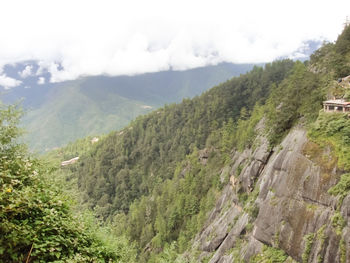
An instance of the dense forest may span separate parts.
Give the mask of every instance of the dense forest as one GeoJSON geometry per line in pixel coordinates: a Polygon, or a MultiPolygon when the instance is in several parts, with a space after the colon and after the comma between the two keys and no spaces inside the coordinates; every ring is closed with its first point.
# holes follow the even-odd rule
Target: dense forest
{"type": "Polygon", "coordinates": [[[266,130],[271,148],[278,144],[287,132],[296,124],[308,127],[317,119],[323,101],[334,85],[334,79],[350,73],[344,65],[342,73],[335,69],[326,73],[322,68],[334,68],[334,63],[349,64],[344,42],[348,42],[348,26],[335,44],[326,44],[311,57],[311,61],[303,63],[286,60],[266,64],[264,68],[256,67],[250,72],[228,81],[191,100],[185,100],[181,103],[167,106],[134,121],[126,129],[111,134],[84,157],[73,174],[77,177],[79,191],[83,193],[82,201],[95,211],[101,218],[113,223],[116,232],[127,236],[136,243],[141,252],[139,261],[158,262],[154,253],[176,241],[176,250],[181,253],[188,248],[188,243],[201,228],[208,212],[212,207],[216,197],[229,178],[223,179],[221,169],[230,158],[231,149],[251,148],[256,134],[255,126],[265,115],[267,126],[266,130]],[[201,156],[210,155],[209,161],[206,166],[201,165],[201,156]],[[321,62],[326,57],[337,57],[337,62],[321,62]]]}
{"type": "Polygon", "coordinates": [[[178,162],[182,161],[188,154],[192,153],[195,148],[200,149],[215,143],[217,139],[214,134],[230,119],[236,121],[239,117],[241,111],[248,114],[253,108],[256,103],[264,103],[269,94],[271,87],[278,85],[287,75],[293,66],[293,61],[287,60],[266,65],[265,69],[257,67],[247,74],[226,82],[191,100],[187,99],[180,104],[169,105],[150,114],[137,119],[122,131],[113,133],[109,136],[81,161],[77,174],[79,178],[79,189],[87,194],[92,207],[98,206],[103,216],[107,217],[116,212],[128,212],[130,204],[139,197],[151,193],[155,185],[172,178],[178,162]]]}
{"type": "MultiPolygon", "coordinates": [[[[28,153],[14,142],[18,132],[12,117],[11,108],[2,110],[1,130],[2,141],[1,164],[2,193],[1,197],[1,234],[7,238],[2,238],[0,257],[13,262],[23,259],[33,251],[33,262],[45,259],[49,256],[64,260],[68,258],[78,263],[78,255],[85,258],[79,262],[109,261],[132,262],[198,262],[196,252],[192,250],[191,242],[200,231],[224,188],[230,182],[229,173],[225,167],[231,164],[233,154],[256,148],[257,127],[263,122],[262,133],[267,137],[269,150],[280,151],[279,143],[294,126],[300,125],[309,131],[309,139],[320,145],[331,144],[339,166],[344,172],[348,171],[349,151],[340,145],[348,143],[349,138],[348,119],[342,115],[325,115],[321,113],[322,101],[330,95],[347,96],[336,87],[336,79],[350,74],[350,26],[346,26],[336,43],[326,43],[305,63],[288,60],[276,61],[254,69],[248,73],[227,81],[192,99],[186,99],[178,104],[167,105],[145,116],[139,117],[123,130],[113,132],[92,145],[89,138],[53,152],[46,158],[54,163],[79,155],[79,162],[69,167],[50,172],[47,163],[42,170],[38,160],[28,161],[28,153]],[[69,184],[70,190],[77,191],[79,203],[74,210],[92,210],[97,218],[78,216],[80,221],[75,220],[70,202],[64,201],[66,193],[54,185],[69,184]],[[106,228],[93,228],[95,232],[91,232],[92,221],[99,219],[106,228]],[[27,180],[35,172],[43,175],[42,179],[27,180]],[[37,227],[44,222],[49,222],[47,231],[37,227]],[[80,242],[74,252],[68,242],[80,242]],[[22,234],[21,243],[16,239],[15,231],[22,234]],[[60,220],[52,222],[57,212],[60,220]],[[52,253],[43,254],[52,248],[52,253]],[[17,155],[24,157],[16,160],[17,155]],[[63,231],[54,232],[58,228],[63,231]]],[[[250,219],[238,242],[246,242],[243,237],[251,231],[259,210],[255,201],[259,193],[254,181],[250,190],[237,185],[237,202],[250,219]]],[[[261,262],[268,259],[272,262],[284,262],[288,255],[277,247],[265,246],[261,254],[252,257],[252,262],[261,262]]],[[[349,175],[345,172],[338,184],[329,190],[330,194],[344,198],[350,192],[349,175]]],[[[345,221],[339,216],[333,220],[335,228],[344,227],[345,221]]],[[[308,262],[309,253],[306,248],[302,261],[308,262]]],[[[235,172],[238,177],[244,167],[238,166],[235,172]]],[[[236,253],[234,249],[229,253],[236,253]]]]}
{"type": "Polygon", "coordinates": [[[110,230],[106,227],[99,227],[91,212],[81,213],[73,210],[72,199],[68,197],[64,191],[60,190],[61,186],[53,183],[53,179],[49,176],[51,168],[29,154],[25,145],[17,143],[18,137],[21,133],[18,124],[21,114],[17,107],[1,105],[0,112],[0,187],[1,191],[0,198],[0,262],[102,262],[132,260],[133,248],[125,239],[109,236],[110,230]]]}

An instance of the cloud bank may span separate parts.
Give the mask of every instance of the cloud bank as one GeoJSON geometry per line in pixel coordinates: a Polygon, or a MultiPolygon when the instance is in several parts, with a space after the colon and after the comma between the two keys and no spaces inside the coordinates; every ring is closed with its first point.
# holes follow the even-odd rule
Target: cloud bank
{"type": "Polygon", "coordinates": [[[43,77],[39,77],[39,80],[38,78],[37,84],[38,84],[40,85],[45,84],[45,78],[43,77]]]}
{"type": "Polygon", "coordinates": [[[22,81],[17,80],[13,78],[6,76],[6,74],[2,74],[1,76],[0,74],[0,86],[5,87],[3,88],[8,89],[19,86],[22,82],[22,81]]]}
{"type": "Polygon", "coordinates": [[[23,71],[17,73],[19,74],[21,78],[26,78],[32,75],[32,71],[33,67],[32,65],[27,65],[24,69],[23,71]]]}
{"type": "MultiPolygon", "coordinates": [[[[40,0],[28,1],[13,0],[0,2],[0,67],[10,63],[31,60],[39,61],[39,68],[37,72],[32,72],[32,68],[26,68],[21,73],[22,79],[33,74],[39,75],[44,72],[51,73],[51,83],[74,79],[87,75],[128,75],[172,69],[181,70],[222,62],[245,63],[255,63],[271,61],[280,57],[289,56],[299,50],[308,39],[334,41],[342,29],[346,16],[350,14],[350,1],[346,0],[333,1],[311,0],[262,1],[256,0],[234,1],[225,0],[209,1],[189,1],[181,0],[175,1],[159,0],[137,1],[114,1],[102,0],[96,1],[40,0]]],[[[0,75],[0,85],[6,84],[8,88],[21,83],[4,75],[0,75]]]]}

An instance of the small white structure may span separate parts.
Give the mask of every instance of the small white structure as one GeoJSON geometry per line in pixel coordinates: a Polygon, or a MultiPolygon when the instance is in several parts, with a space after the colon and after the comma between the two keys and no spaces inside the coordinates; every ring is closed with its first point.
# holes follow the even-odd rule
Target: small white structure
{"type": "Polygon", "coordinates": [[[142,105],[141,108],[146,109],[151,109],[154,107],[147,105],[142,105]]]}
{"type": "Polygon", "coordinates": [[[74,157],[76,158],[72,158],[72,159],[61,162],[61,166],[65,166],[76,163],[79,159],[79,157],[74,157]]]}
{"type": "Polygon", "coordinates": [[[92,145],[93,144],[99,141],[99,138],[98,137],[94,137],[91,141],[92,145]]]}

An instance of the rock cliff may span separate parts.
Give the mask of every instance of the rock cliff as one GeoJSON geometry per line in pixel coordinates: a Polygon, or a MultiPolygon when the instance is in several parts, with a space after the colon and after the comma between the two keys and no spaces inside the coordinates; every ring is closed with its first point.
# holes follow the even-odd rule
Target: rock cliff
{"type": "Polygon", "coordinates": [[[247,149],[242,153],[234,152],[231,164],[224,168],[222,172],[229,171],[231,177],[230,182],[224,189],[201,232],[196,237],[192,248],[200,251],[199,261],[213,263],[254,261],[256,255],[265,253],[263,247],[267,246],[282,250],[286,253],[287,261],[308,262],[350,262],[350,194],[342,202],[336,197],[329,194],[328,190],[338,182],[342,171],[336,167],[336,159],[327,147],[321,147],[308,140],[306,132],[303,128],[294,128],[284,139],[280,145],[270,151],[265,136],[258,136],[255,143],[256,149],[247,149]]]}

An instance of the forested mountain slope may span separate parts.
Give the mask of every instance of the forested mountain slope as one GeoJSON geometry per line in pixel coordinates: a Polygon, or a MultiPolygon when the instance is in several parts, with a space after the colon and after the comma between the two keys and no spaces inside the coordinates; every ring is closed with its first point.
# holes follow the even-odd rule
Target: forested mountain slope
{"type": "Polygon", "coordinates": [[[256,103],[263,103],[269,95],[271,87],[280,83],[288,73],[293,65],[292,61],[287,60],[266,65],[265,69],[256,67],[246,75],[230,80],[191,100],[187,99],[179,104],[170,105],[139,118],[132,122],[130,126],[121,131],[110,134],[90,155],[82,159],[78,172],[80,189],[88,195],[93,207],[97,204],[101,207],[107,209],[106,216],[112,212],[121,211],[127,212],[132,201],[141,196],[151,193],[156,183],[172,178],[178,161],[182,160],[196,148],[200,149],[211,144],[210,140],[218,140],[214,135],[210,138],[210,134],[215,134],[225,121],[238,119],[241,111],[247,112],[251,111],[256,103]]]}
{"type": "Polygon", "coordinates": [[[350,26],[346,26],[335,44],[326,44],[312,56],[310,62],[277,61],[262,68],[256,67],[250,72],[228,81],[191,100],[187,99],[178,104],[170,105],[138,118],[123,130],[111,133],[82,155],[79,162],[67,169],[68,180],[77,180],[77,187],[81,193],[82,205],[93,209],[100,218],[113,225],[114,235],[125,236],[134,243],[138,251],[137,262],[344,262],[350,261],[349,164],[349,119],[345,113],[322,113],[322,101],[328,97],[346,98],[349,91],[339,88],[336,79],[350,74],[349,51],[346,44],[350,39],[350,26]]]}
{"type": "Polygon", "coordinates": [[[26,140],[33,150],[43,151],[64,145],[71,141],[90,135],[102,134],[125,127],[132,120],[138,116],[149,112],[168,103],[180,102],[184,98],[191,98],[220,83],[232,77],[246,72],[252,68],[252,64],[239,64],[223,63],[216,65],[181,71],[168,71],[144,74],[133,76],[105,76],[83,77],[79,79],[60,83],[49,83],[50,76],[49,72],[43,72],[39,75],[33,73],[39,70],[34,60],[23,64],[6,66],[4,70],[9,76],[21,79],[22,85],[8,90],[0,90],[1,100],[7,103],[14,103],[23,98],[22,104],[26,111],[23,121],[23,125],[27,131],[26,140]],[[24,66],[32,68],[32,74],[23,79],[19,74],[24,70],[24,66]],[[46,80],[38,85],[40,79],[46,80]],[[38,136],[42,139],[37,140],[38,136]]]}
{"type": "Polygon", "coordinates": [[[55,177],[51,177],[52,173],[52,168],[31,155],[26,149],[25,145],[18,143],[18,136],[22,133],[18,126],[20,111],[14,106],[5,106],[0,103],[0,262],[77,262],[108,262],[131,261],[135,260],[135,251],[132,245],[124,238],[110,235],[111,231],[107,227],[101,228],[91,213],[75,210],[73,206],[73,199],[68,196],[62,185],[56,184],[55,177]]]}
{"type": "Polygon", "coordinates": [[[115,230],[117,235],[126,235],[136,242],[141,251],[145,246],[149,248],[139,255],[139,261],[149,260],[150,253],[177,239],[181,246],[181,252],[187,248],[190,240],[202,225],[208,212],[221,189],[227,181],[220,182],[220,170],[225,162],[233,145],[242,145],[239,136],[248,136],[242,140],[249,145],[254,135],[254,123],[260,119],[263,113],[259,104],[265,103],[270,94],[292,71],[295,62],[285,60],[266,65],[264,69],[256,67],[250,73],[226,82],[191,100],[185,100],[181,103],[168,106],[136,120],[129,126],[121,131],[112,133],[100,142],[87,154],[81,158],[78,164],[72,167],[73,177],[77,177],[79,190],[83,193],[82,200],[100,216],[116,225],[115,230]],[[204,168],[197,160],[198,149],[212,149],[200,153],[204,158],[214,157],[204,168]],[[240,119],[240,132],[232,131],[232,125],[240,119]],[[248,124],[248,118],[253,112],[255,117],[253,123],[248,124]],[[161,217],[168,214],[172,219],[161,217]],[[242,130],[249,132],[243,135],[242,130]],[[149,214],[145,218],[144,213],[149,214]]]}

